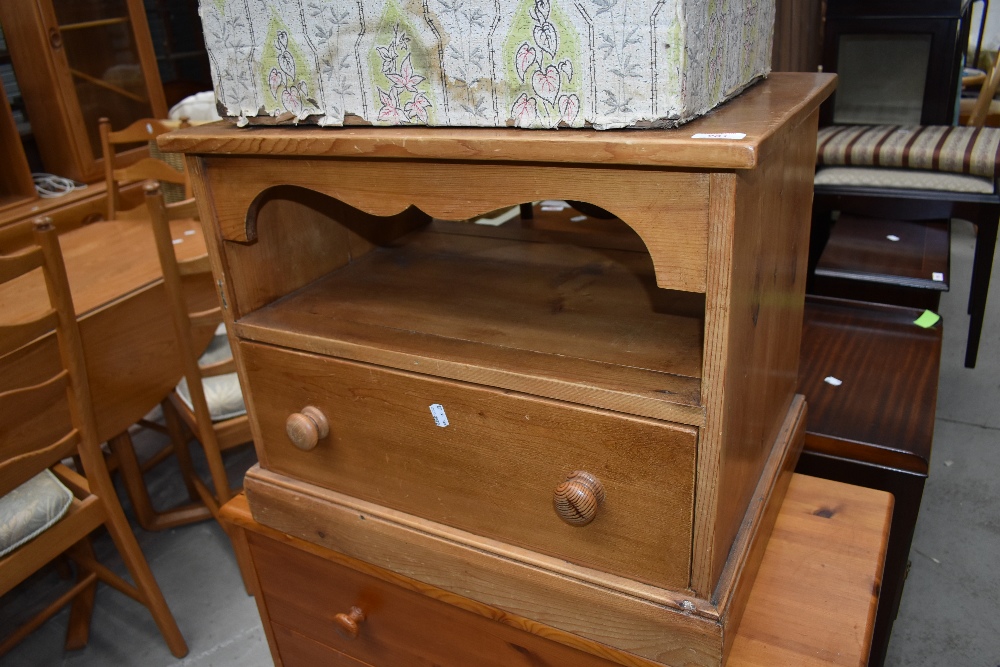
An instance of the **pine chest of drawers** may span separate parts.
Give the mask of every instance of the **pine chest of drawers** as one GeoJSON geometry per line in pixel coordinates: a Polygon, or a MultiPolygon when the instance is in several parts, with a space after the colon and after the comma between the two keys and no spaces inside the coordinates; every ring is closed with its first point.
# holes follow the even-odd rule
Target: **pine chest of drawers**
{"type": "Polygon", "coordinates": [[[160,148],[188,155],[261,461],[246,477],[247,498],[256,521],[358,560],[531,620],[535,634],[557,633],[618,664],[722,665],[791,470],[801,448],[805,405],[796,390],[818,105],[833,89],[833,76],[777,73],[730,103],[680,130],[615,132],[428,129],[194,128],[164,137],[160,148]],[[625,224],[560,213],[493,226],[458,221],[538,199],[580,201],[608,210],[625,224]]]}

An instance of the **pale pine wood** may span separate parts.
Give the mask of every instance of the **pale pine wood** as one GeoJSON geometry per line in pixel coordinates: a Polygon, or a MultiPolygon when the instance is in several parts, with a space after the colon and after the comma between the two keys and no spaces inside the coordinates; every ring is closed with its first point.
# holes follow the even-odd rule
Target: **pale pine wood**
{"type": "Polygon", "coordinates": [[[773,73],[765,82],[752,86],[734,100],[676,130],[559,130],[557,149],[553,144],[554,133],[513,129],[423,128],[294,128],[293,133],[281,128],[259,128],[233,134],[224,122],[207,125],[166,136],[158,141],[163,151],[200,154],[221,153],[232,155],[282,155],[468,160],[654,165],[664,167],[691,167],[721,169],[747,169],[758,165],[758,158],[777,129],[786,122],[796,123],[810,114],[817,100],[828,96],[833,91],[835,76],[811,73],[773,73]],[[694,133],[735,133],[747,133],[745,140],[704,140],[691,138],[694,133]]]}
{"type": "Polygon", "coordinates": [[[793,475],[729,656],[727,667],[773,667],[778,664],[806,667],[863,667],[867,663],[893,501],[888,493],[800,475],[793,475]]]}
{"type": "MultiPolygon", "coordinates": [[[[116,152],[116,146],[141,142],[148,144],[158,136],[172,130],[170,126],[154,118],[139,119],[120,131],[113,131],[108,118],[100,118],[99,125],[107,199],[106,220],[112,220],[134,218],[142,219],[148,215],[145,207],[139,207],[130,211],[123,210],[120,192],[121,187],[128,182],[154,180],[185,185],[185,194],[190,196],[190,187],[186,170],[178,171],[160,160],[148,157],[142,157],[136,161],[132,156],[126,159],[120,158],[116,152]],[[119,161],[123,161],[123,167],[118,166],[119,161]]],[[[135,0],[129,0],[130,4],[135,0]]]]}
{"type": "MultiPolygon", "coordinates": [[[[0,21],[4,26],[7,42],[32,124],[43,131],[36,130],[35,135],[44,163],[53,172],[87,183],[100,180],[104,161],[91,147],[89,137],[92,127],[87,127],[76,92],[76,82],[64,47],[52,47],[52,35],[59,39],[59,20],[52,2],[0,2],[0,21]]],[[[163,118],[168,114],[154,51],[141,0],[127,0],[130,38],[139,57],[144,81],[144,92],[148,98],[152,115],[163,118]]]]}
{"type": "Polygon", "coordinates": [[[538,665],[572,665],[582,667],[609,667],[613,663],[540,638],[530,633],[400,587],[309,553],[290,549],[282,543],[247,530],[253,558],[276,632],[279,648],[283,645],[282,628],[292,628],[301,636],[372,665],[512,667],[538,665]],[[353,621],[354,638],[342,636],[340,618],[353,621]]]}
{"type": "MultiPolygon", "coordinates": [[[[198,361],[203,348],[196,346],[195,330],[206,329],[213,330],[223,320],[221,307],[196,312],[190,310],[171,231],[171,222],[191,216],[194,203],[189,201],[168,205],[164,201],[158,185],[152,184],[146,187],[146,202],[161,265],[173,323],[181,358],[181,364],[187,384],[193,409],[189,408],[174,391],[168,399],[172,407],[200,442],[208,464],[214,492],[210,490],[198,476],[188,479],[213,516],[217,516],[218,508],[232,497],[233,491],[229,483],[221,452],[252,440],[248,415],[238,416],[225,421],[225,431],[221,431],[212,420],[202,384],[203,375],[198,361]]],[[[159,513],[154,519],[159,522],[168,521],[171,525],[204,519],[204,515],[189,508],[180,508],[177,512],[159,513]]],[[[172,428],[174,450],[179,451],[187,447],[187,440],[172,428]]],[[[181,465],[190,476],[194,471],[185,461],[181,465]]],[[[145,492],[144,488],[134,485],[135,492],[145,492]]]]}
{"type": "Polygon", "coordinates": [[[35,319],[30,321],[9,325],[0,326],[0,357],[24,346],[48,332],[52,331],[58,320],[58,313],[52,309],[35,319]]]}
{"type": "MultiPolygon", "coordinates": [[[[771,78],[697,123],[677,130],[636,134],[580,132],[541,135],[468,129],[302,132],[290,128],[251,134],[219,126],[162,140],[166,150],[186,150],[204,215],[211,220],[210,256],[224,295],[224,317],[242,343],[236,356],[252,416],[261,416],[281,397],[284,412],[253,422],[262,469],[278,470],[296,457],[329,456],[322,441],[310,452],[295,451],[284,430],[288,416],[315,402],[331,420],[329,443],[338,443],[338,414],[306,389],[313,385],[336,395],[350,433],[365,431],[368,441],[423,428],[431,400],[406,382],[449,389],[448,404],[500,389],[484,416],[460,422],[486,425],[477,442],[493,443],[487,417],[494,405],[524,399],[572,413],[587,404],[616,411],[609,423],[624,425],[652,414],[697,428],[695,508],[684,522],[694,530],[684,578],[652,578],[673,588],[653,587],[632,562],[625,577],[539,553],[551,548],[504,533],[509,520],[485,527],[461,523],[487,505],[474,500],[495,492],[494,477],[465,500],[415,509],[444,475],[423,476],[401,488],[382,483],[380,466],[344,481],[333,457],[320,466],[298,465],[292,473],[367,499],[361,501],[265,470],[253,472],[250,501],[262,521],[377,564],[434,578],[457,591],[473,584],[529,615],[572,633],[616,647],[640,645],[640,655],[669,664],[688,649],[701,664],[718,666],[729,643],[726,626],[735,621],[798,448],[801,402],[794,399],[809,202],[817,106],[833,87],[831,76],[785,75],[771,78]],[[546,231],[543,239],[526,238],[527,226],[495,235],[457,231],[444,240],[445,222],[408,234],[386,234],[375,216],[419,211],[438,218],[461,219],[541,198],[579,200],[617,214],[632,230],[627,240],[577,242],[587,234],[546,231]],[[667,312],[694,326],[650,332],[648,354],[623,353],[613,332],[630,306],[670,301],[667,312]],[[603,260],[633,247],[637,238],[653,274],[639,297],[617,298],[603,260]],[[546,282],[540,259],[571,238],[601,260],[565,265],[546,280],[579,290],[581,299],[546,299],[524,274],[546,282]],[[579,590],[569,580],[656,605],[665,617],[652,621],[620,598],[591,600],[599,610],[629,611],[629,634],[607,627],[609,613],[580,617],[579,590]],[[261,343],[351,360],[320,359],[292,364],[257,353],[261,343]],[[323,367],[353,368],[356,360],[384,367],[352,382],[353,394],[336,386],[346,371],[320,373],[323,367]],[[746,139],[692,139],[688,131],[749,132],[746,139]],[[402,420],[383,417],[408,396],[419,397],[402,420]],[[385,507],[389,505],[469,529],[470,533],[385,507]],[[355,403],[383,403],[365,421],[355,403]],[[386,390],[368,386],[379,378],[394,378],[386,390]],[[390,554],[418,551],[419,564],[390,554]],[[660,653],[649,653],[656,641],[674,642],[660,653]],[[511,567],[501,576],[491,553],[511,567]],[[469,260],[457,260],[453,248],[465,248],[469,260]],[[694,293],[686,310],[678,292],[694,293]],[[728,117],[737,127],[711,125],[728,117]],[[572,320],[580,307],[588,317],[572,320]]],[[[531,447],[517,415],[505,418],[512,434],[492,448],[531,447]]],[[[491,460],[492,450],[446,466],[454,478],[491,460]]],[[[435,447],[402,458],[418,466],[440,454],[435,447]]],[[[604,480],[618,463],[604,469],[575,465],[604,480]]],[[[632,328],[640,342],[648,321],[632,328]]]]}
{"type": "MultiPolygon", "coordinates": [[[[777,665],[802,665],[808,667],[862,666],[866,663],[893,498],[881,492],[799,475],[789,475],[789,485],[758,573],[726,663],[727,667],[773,667],[777,665]]],[[[353,577],[372,577],[396,588],[397,593],[387,592],[384,599],[391,601],[413,592],[497,622],[496,626],[512,626],[560,644],[588,650],[572,642],[578,638],[472,600],[287,535],[253,521],[245,499],[240,496],[224,508],[224,517],[254,537],[254,544],[268,550],[268,557],[301,562],[306,572],[319,572],[335,566],[356,571],[353,577]]],[[[330,647],[294,633],[262,613],[266,632],[273,629],[272,652],[280,647],[284,656],[299,655],[313,644],[331,651],[330,647]]],[[[285,594],[282,608],[308,608],[322,598],[318,594],[295,597],[285,594]]],[[[630,662],[619,652],[608,652],[603,656],[617,664],[651,664],[647,662],[630,662]]],[[[287,567],[276,570],[272,565],[266,573],[280,582],[290,575],[287,567]]],[[[589,664],[585,652],[555,664],[589,664]]],[[[433,651],[434,647],[423,648],[430,636],[422,636],[417,643],[422,651],[433,651]]],[[[498,631],[488,627],[487,638],[498,631]]],[[[317,663],[285,662],[290,665],[317,663]]],[[[269,588],[281,586],[272,582],[269,588]]]]}
{"type": "Polygon", "coordinates": [[[0,257],[0,283],[6,282],[17,276],[42,266],[43,261],[43,257],[39,248],[26,250],[22,252],[0,257]]]}
{"type": "Polygon", "coordinates": [[[796,389],[805,284],[814,151],[818,112],[803,117],[798,125],[787,124],[773,139],[775,155],[755,170],[712,175],[713,208],[705,324],[705,346],[702,390],[707,419],[700,441],[692,587],[706,597],[714,591],[764,465],[769,456],[796,389]]]}
{"type": "Polygon", "coordinates": [[[696,429],[604,412],[518,394],[241,342],[241,355],[255,407],[254,419],[267,451],[270,469],[360,498],[609,572],[677,589],[687,586],[696,429]],[[596,519],[585,527],[563,524],[552,505],[552,490],[576,469],[598,473],[608,496],[596,519]],[[307,405],[319,408],[330,420],[330,434],[314,449],[305,452],[286,437],[286,419],[307,405]],[[443,404],[450,426],[437,427],[428,406],[443,404]],[[509,437],[516,427],[518,438],[509,437]]]}
{"type": "Polygon", "coordinates": [[[700,400],[703,300],[700,296],[656,290],[648,254],[440,233],[414,233],[396,247],[372,253],[279,302],[240,319],[235,330],[244,338],[410,370],[432,369],[436,375],[700,426],[705,419],[700,400]]]}
{"type": "MultiPolygon", "coordinates": [[[[124,431],[152,409],[176,385],[181,373],[177,348],[168,310],[163,307],[167,298],[150,225],[139,221],[106,221],[75,228],[59,236],[86,356],[99,439],[105,442],[124,431]]],[[[59,368],[56,336],[52,333],[0,361],[0,392],[25,384],[38,384],[59,368]]],[[[44,312],[47,299],[42,273],[37,271],[0,286],[0,311],[5,322],[26,322],[44,312]]],[[[175,247],[179,257],[186,259],[205,252],[204,235],[197,221],[185,220],[172,223],[172,236],[184,241],[175,247]]],[[[204,309],[219,302],[210,275],[184,278],[192,309],[204,309]]],[[[34,425],[41,443],[69,429],[66,411],[41,415],[34,425]]],[[[198,332],[197,345],[205,346],[211,337],[212,331],[198,332]]]]}
{"type": "Polygon", "coordinates": [[[488,604],[514,616],[501,621],[551,637],[542,625],[561,631],[560,642],[608,659],[623,652],[633,655],[625,665],[646,665],[650,661],[668,664],[683,658],[688,666],[719,666],[722,653],[722,629],[715,614],[702,612],[705,605],[683,591],[664,589],[578,565],[409,515],[255,467],[248,472],[244,485],[254,518],[289,536],[312,542],[315,550],[330,550],[349,563],[362,560],[369,572],[382,568],[440,590],[440,595],[450,603],[474,611],[488,604]],[[694,607],[691,613],[681,613],[681,602],[686,600],[694,607]],[[475,601],[465,606],[458,597],[475,601]]]}
{"type": "Polygon", "coordinates": [[[729,558],[712,599],[724,621],[725,630],[723,656],[729,655],[757,574],[782,503],[777,500],[785,497],[805,441],[806,409],[804,396],[796,395],[789,418],[783,426],[783,434],[779,438],[790,443],[788,448],[773,450],[758,484],[742,525],[733,545],[733,552],[738,556],[729,558]]]}
{"type": "Polygon", "coordinates": [[[318,192],[375,216],[395,216],[413,206],[435,218],[462,220],[527,201],[551,198],[581,199],[611,211],[631,226],[644,241],[653,260],[658,286],[696,292],[704,291],[708,204],[708,179],[705,174],[635,169],[524,164],[513,170],[501,163],[423,163],[416,169],[407,162],[326,160],[313,163],[310,170],[301,170],[297,160],[274,158],[270,160],[207,157],[205,175],[215,196],[215,217],[225,239],[236,241],[256,240],[256,217],[252,212],[255,200],[273,188],[290,185],[318,192]],[[504,183],[501,189],[481,187],[485,183],[504,183]],[[229,177],[233,172],[241,174],[239,180],[229,177]]]}
{"type": "MultiPolygon", "coordinates": [[[[95,561],[86,565],[96,576],[136,599],[148,608],[172,653],[179,658],[187,653],[187,647],[156,583],[120,506],[96,436],[96,427],[82,346],[66,273],[54,227],[41,219],[36,226],[35,239],[44,257],[43,273],[48,302],[58,314],[57,334],[61,363],[68,375],[65,392],[73,429],[67,438],[34,452],[0,460],[0,476],[3,480],[2,492],[9,490],[14,482],[9,478],[16,475],[23,483],[50,465],[79,495],[70,513],[44,533],[0,560],[0,592],[5,592],[16,583],[77,543],[102,524],[107,528],[135,584],[128,584],[95,561]],[[77,455],[86,474],[86,480],[57,463],[68,455],[77,455]]],[[[22,409],[20,417],[30,423],[30,412],[45,412],[51,405],[35,403],[30,410],[22,409]]],[[[88,585],[79,587],[79,593],[92,591],[88,585]]]]}
{"type": "Polygon", "coordinates": [[[0,164],[5,165],[0,175],[0,212],[17,206],[27,201],[37,200],[38,196],[34,186],[30,168],[21,144],[21,140],[5,90],[0,87],[0,164]]]}
{"type": "Polygon", "coordinates": [[[973,106],[966,125],[976,127],[983,127],[985,123],[998,88],[1000,85],[1000,68],[995,63],[987,78],[983,83],[979,94],[973,106]]]}

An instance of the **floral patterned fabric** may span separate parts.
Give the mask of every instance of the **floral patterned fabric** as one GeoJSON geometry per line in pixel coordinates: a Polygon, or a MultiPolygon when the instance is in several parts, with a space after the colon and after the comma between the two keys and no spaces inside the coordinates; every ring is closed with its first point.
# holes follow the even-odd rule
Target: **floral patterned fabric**
{"type": "Polygon", "coordinates": [[[201,13],[219,108],[244,123],[257,116],[272,116],[271,122],[311,121],[325,126],[359,122],[383,125],[517,126],[525,128],[659,126],[679,125],[711,109],[769,71],[775,0],[363,0],[349,3],[324,0],[201,0],[201,13]]]}
{"type": "MultiPolygon", "coordinates": [[[[246,408],[237,372],[222,375],[203,378],[202,383],[212,422],[227,420],[245,414],[246,408]]],[[[208,347],[199,359],[199,365],[204,366],[228,360],[233,357],[224,325],[219,325],[213,338],[208,347]]],[[[177,394],[190,410],[194,410],[186,378],[182,378],[177,387],[177,394]]]]}
{"type": "Polygon", "coordinates": [[[45,470],[0,498],[0,557],[7,555],[43,532],[60,520],[69,508],[73,499],[72,492],[62,484],[51,471],[45,470]]]}

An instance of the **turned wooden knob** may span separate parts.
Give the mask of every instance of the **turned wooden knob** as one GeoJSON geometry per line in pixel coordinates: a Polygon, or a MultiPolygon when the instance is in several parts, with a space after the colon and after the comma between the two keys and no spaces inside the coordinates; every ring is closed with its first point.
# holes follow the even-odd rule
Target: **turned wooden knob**
{"type": "Polygon", "coordinates": [[[365,620],[365,615],[362,609],[354,605],[347,614],[339,613],[334,617],[334,621],[336,628],[340,634],[349,639],[354,639],[358,637],[359,633],[359,624],[365,620]]]}
{"type": "Polygon", "coordinates": [[[561,519],[572,526],[584,526],[591,522],[596,516],[599,506],[604,502],[605,492],[603,485],[596,477],[584,471],[575,471],[563,482],[556,487],[553,498],[554,508],[561,519]]]}
{"type": "Polygon", "coordinates": [[[319,440],[329,435],[329,423],[325,415],[317,408],[313,406],[307,406],[298,413],[291,414],[286,421],[286,432],[290,440],[297,448],[308,451],[316,447],[319,440]]]}

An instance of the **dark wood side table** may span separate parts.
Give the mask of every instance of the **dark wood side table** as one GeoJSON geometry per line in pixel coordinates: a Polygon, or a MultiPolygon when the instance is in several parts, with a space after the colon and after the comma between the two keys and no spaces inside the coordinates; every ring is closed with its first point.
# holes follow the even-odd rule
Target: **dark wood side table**
{"type": "Polygon", "coordinates": [[[913,323],[922,310],[809,296],[806,301],[800,369],[800,390],[807,398],[809,409],[805,447],[796,472],[887,491],[895,496],[880,608],[877,616],[869,665],[882,665],[906,576],[909,551],[929,464],[933,434],[941,344],[942,324],[925,330],[913,323]],[[838,387],[826,381],[828,376],[843,382],[838,387]]]}

